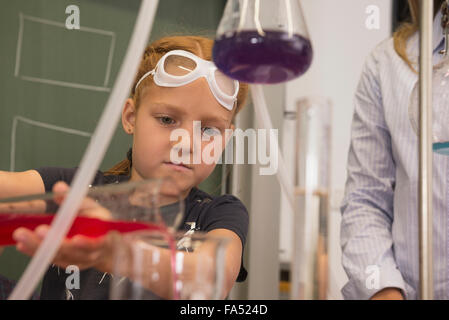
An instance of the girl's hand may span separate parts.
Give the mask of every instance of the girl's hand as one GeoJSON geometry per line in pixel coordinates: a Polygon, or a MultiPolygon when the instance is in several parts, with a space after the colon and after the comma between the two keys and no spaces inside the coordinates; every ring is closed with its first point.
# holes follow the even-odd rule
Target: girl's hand
{"type": "MultiPolygon", "coordinates": [[[[93,239],[82,235],[77,235],[70,239],[64,239],[61,244],[53,261],[53,263],[65,269],[68,265],[75,265],[81,270],[88,268],[94,267],[106,272],[105,268],[108,266],[111,258],[111,251],[112,236],[108,235],[98,238],[93,239]]],[[[18,251],[30,256],[34,255],[45,237],[50,227],[47,225],[41,225],[33,231],[25,228],[19,228],[13,233],[13,237],[17,242],[16,247],[18,251]]]]}
{"type": "MultiPolygon", "coordinates": [[[[53,263],[61,267],[65,268],[70,265],[76,265],[80,270],[92,267],[94,267],[106,273],[111,260],[112,234],[106,235],[95,239],[80,235],[76,235],[70,239],[64,239],[54,259],[53,263]]],[[[50,227],[47,225],[40,225],[34,231],[24,228],[19,228],[14,231],[13,237],[17,242],[16,246],[17,250],[29,256],[33,256],[46,235],[50,227]]],[[[83,216],[107,220],[111,218],[110,212],[92,199],[86,198],[82,203],[78,215],[83,216]]],[[[60,205],[63,201],[65,197],[57,194],[66,192],[70,189],[67,184],[63,182],[57,182],[53,188],[53,190],[56,194],[54,201],[60,205]]]]}
{"type": "MultiPolygon", "coordinates": [[[[94,200],[92,198],[86,197],[82,202],[78,212],[78,216],[90,217],[91,218],[96,218],[104,220],[112,220],[111,213],[107,209],[103,207],[94,200]]],[[[65,196],[68,192],[70,188],[65,182],[61,181],[54,184],[52,191],[55,193],[54,201],[59,205],[64,201],[65,196]]]]}

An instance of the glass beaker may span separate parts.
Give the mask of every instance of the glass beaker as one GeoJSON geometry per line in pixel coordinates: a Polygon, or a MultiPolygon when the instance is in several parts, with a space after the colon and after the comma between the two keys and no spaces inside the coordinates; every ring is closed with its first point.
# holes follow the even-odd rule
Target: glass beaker
{"type": "MultiPolygon", "coordinates": [[[[75,220],[69,232],[68,237],[80,234],[92,237],[97,237],[103,235],[112,230],[126,232],[144,229],[159,229],[176,230],[182,219],[184,208],[184,202],[174,181],[170,179],[153,179],[94,187],[90,189],[79,210],[79,215],[75,220]]],[[[63,200],[65,194],[48,193],[36,195],[5,199],[0,199],[0,245],[13,245],[12,232],[19,227],[25,227],[32,230],[41,224],[50,224],[63,200]]]]}
{"type": "Polygon", "coordinates": [[[312,47],[300,5],[298,0],[228,0],[220,24],[219,24],[213,49],[213,60],[216,66],[225,74],[234,79],[248,83],[271,84],[287,81],[300,76],[307,71],[311,63],[313,55],[312,47]]]}
{"type": "MultiPolygon", "coordinates": [[[[432,117],[433,125],[432,129],[433,135],[433,151],[439,154],[449,156],[449,57],[446,57],[445,59],[433,67],[432,98],[432,117]]],[[[418,136],[419,132],[419,81],[415,85],[410,98],[409,113],[410,121],[414,131],[418,136]]]]}
{"type": "Polygon", "coordinates": [[[323,300],[327,298],[328,282],[328,224],[330,208],[330,187],[332,110],[330,101],[321,97],[308,97],[297,101],[296,144],[295,192],[296,208],[294,222],[293,247],[294,251],[291,271],[292,276],[291,299],[318,299],[323,300]]]}
{"type": "Polygon", "coordinates": [[[222,237],[214,237],[201,232],[189,233],[178,233],[170,235],[156,231],[131,232],[116,239],[113,248],[114,273],[110,294],[111,299],[118,300],[180,299],[187,300],[220,299],[225,298],[225,252],[229,239],[222,237]]]}
{"type": "MultiPolygon", "coordinates": [[[[68,233],[67,239],[77,235],[82,235],[92,238],[101,237],[112,231],[127,233],[142,230],[159,230],[160,232],[171,233],[178,228],[182,220],[184,211],[184,201],[175,182],[170,179],[153,179],[134,182],[130,182],[100,186],[91,188],[82,203],[78,215],[75,219],[68,233]]],[[[65,197],[65,193],[47,193],[43,194],[5,199],[0,199],[0,246],[10,246],[16,243],[11,234],[18,228],[23,227],[32,230],[43,224],[51,224],[60,205],[65,197]]],[[[4,280],[14,284],[20,277],[28,262],[22,257],[16,266],[7,265],[8,256],[17,256],[12,247],[5,249],[0,259],[0,282],[4,280]]]]}

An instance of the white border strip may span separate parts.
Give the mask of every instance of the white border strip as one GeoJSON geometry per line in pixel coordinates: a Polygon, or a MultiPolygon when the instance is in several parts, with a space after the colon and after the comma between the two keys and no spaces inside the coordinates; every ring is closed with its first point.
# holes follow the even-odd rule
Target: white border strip
{"type": "Polygon", "coordinates": [[[93,135],[90,133],[74,129],[67,128],[51,124],[33,120],[20,116],[15,116],[13,119],[11,138],[10,166],[10,172],[13,172],[15,169],[15,164],[16,142],[16,138],[17,128],[19,121],[35,126],[51,130],[62,132],[69,134],[81,136],[90,138],[93,135]]]}
{"type": "Polygon", "coordinates": [[[19,16],[19,31],[17,44],[16,57],[15,73],[14,74],[16,78],[19,74],[20,62],[22,43],[23,37],[23,27],[24,29],[23,23],[23,15],[20,11],[19,16]]]}
{"type": "Polygon", "coordinates": [[[95,91],[106,92],[108,92],[112,89],[105,87],[97,86],[93,86],[84,84],[54,80],[42,78],[38,78],[29,76],[20,76],[19,78],[23,80],[53,85],[81,89],[85,89],[95,91]]]}
{"type": "Polygon", "coordinates": [[[115,32],[99,29],[87,27],[80,27],[79,31],[93,33],[112,37],[109,50],[104,82],[103,87],[57,80],[28,76],[19,74],[20,72],[21,57],[24,28],[24,20],[27,20],[42,24],[54,26],[66,29],[65,24],[60,22],[45,19],[33,16],[26,15],[21,12],[19,14],[19,31],[17,45],[15,70],[14,75],[23,80],[59,86],[103,92],[109,92],[111,89],[107,87],[110,77],[113,57],[115,49],[116,37],[115,32]]]}
{"type": "Polygon", "coordinates": [[[104,84],[104,88],[105,87],[108,85],[110,74],[112,64],[112,60],[115,48],[115,38],[116,40],[115,33],[112,37],[111,42],[110,51],[109,51],[107,67],[106,72],[104,84]]]}
{"type": "MultiPolygon", "coordinates": [[[[25,19],[39,23],[60,27],[66,29],[66,25],[63,23],[51,20],[44,19],[39,17],[27,15],[21,13],[24,20],[25,19]]],[[[81,31],[94,33],[104,35],[111,36],[115,36],[115,33],[111,31],[106,30],[87,27],[83,27],[81,26],[79,30],[76,31],[81,31]]]]}

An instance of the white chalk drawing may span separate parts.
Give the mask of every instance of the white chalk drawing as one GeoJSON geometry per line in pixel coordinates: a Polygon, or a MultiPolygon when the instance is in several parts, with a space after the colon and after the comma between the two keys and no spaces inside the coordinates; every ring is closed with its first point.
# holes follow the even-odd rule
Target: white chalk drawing
{"type": "Polygon", "coordinates": [[[20,74],[20,68],[22,52],[22,48],[24,28],[24,21],[26,20],[62,28],[66,28],[65,24],[60,22],[54,21],[32,16],[26,15],[21,12],[19,14],[19,29],[16,53],[16,62],[14,76],[24,80],[60,86],[104,92],[108,92],[112,89],[108,87],[111,71],[112,59],[114,54],[116,37],[115,32],[82,26],[80,28],[77,32],[87,32],[111,37],[111,39],[107,61],[103,86],[95,86],[87,84],[63,81],[55,79],[47,79],[20,74]]]}
{"type": "Polygon", "coordinates": [[[68,128],[63,127],[51,124],[33,120],[20,116],[15,116],[13,119],[11,138],[10,166],[10,172],[15,171],[15,163],[16,151],[17,137],[16,139],[17,132],[17,128],[20,122],[26,123],[26,124],[43,128],[56,131],[79,136],[89,138],[93,135],[90,133],[74,129],[68,128]]]}

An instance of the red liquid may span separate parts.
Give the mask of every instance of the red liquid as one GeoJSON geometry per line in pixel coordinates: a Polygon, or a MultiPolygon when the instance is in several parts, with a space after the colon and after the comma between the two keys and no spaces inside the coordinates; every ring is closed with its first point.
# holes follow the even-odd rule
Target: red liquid
{"type": "MultiPolygon", "coordinates": [[[[96,238],[104,235],[110,231],[117,231],[121,233],[131,232],[141,230],[155,230],[162,231],[161,227],[157,225],[139,222],[122,221],[112,220],[108,221],[94,218],[82,217],[76,217],[76,218],[66,238],[70,238],[76,235],[82,235],[93,238],[96,238]]],[[[38,226],[44,224],[50,225],[55,215],[50,214],[35,214],[5,213],[0,213],[0,245],[13,245],[16,243],[12,236],[13,232],[20,227],[24,227],[33,231],[38,226]]]]}
{"type": "Polygon", "coordinates": [[[313,53],[311,44],[309,40],[299,35],[293,34],[290,38],[288,33],[276,31],[264,31],[266,35],[262,36],[256,31],[241,31],[229,37],[223,36],[215,41],[213,49],[213,59],[216,66],[224,73],[230,77],[237,80],[249,83],[274,84],[290,80],[299,76],[306,72],[312,61],[313,53]]]}
{"type": "Polygon", "coordinates": [[[165,236],[168,242],[170,250],[171,262],[172,279],[173,283],[173,300],[179,300],[180,298],[180,293],[177,289],[177,285],[176,287],[177,282],[176,265],[176,247],[175,240],[172,234],[168,233],[170,232],[164,232],[165,236]]]}
{"type": "MultiPolygon", "coordinates": [[[[70,238],[76,235],[82,235],[93,238],[101,237],[112,231],[117,231],[121,233],[125,233],[142,230],[155,231],[159,231],[166,237],[171,253],[171,264],[173,279],[173,299],[179,299],[179,293],[176,287],[177,277],[175,271],[175,261],[176,249],[175,240],[172,234],[164,227],[157,225],[148,223],[112,220],[103,220],[94,218],[82,217],[76,217],[66,238],[70,238]]],[[[13,232],[19,227],[23,227],[32,230],[36,229],[39,225],[45,224],[50,225],[55,216],[54,214],[31,214],[9,213],[0,213],[0,246],[14,245],[16,242],[12,237],[13,232]]]]}

